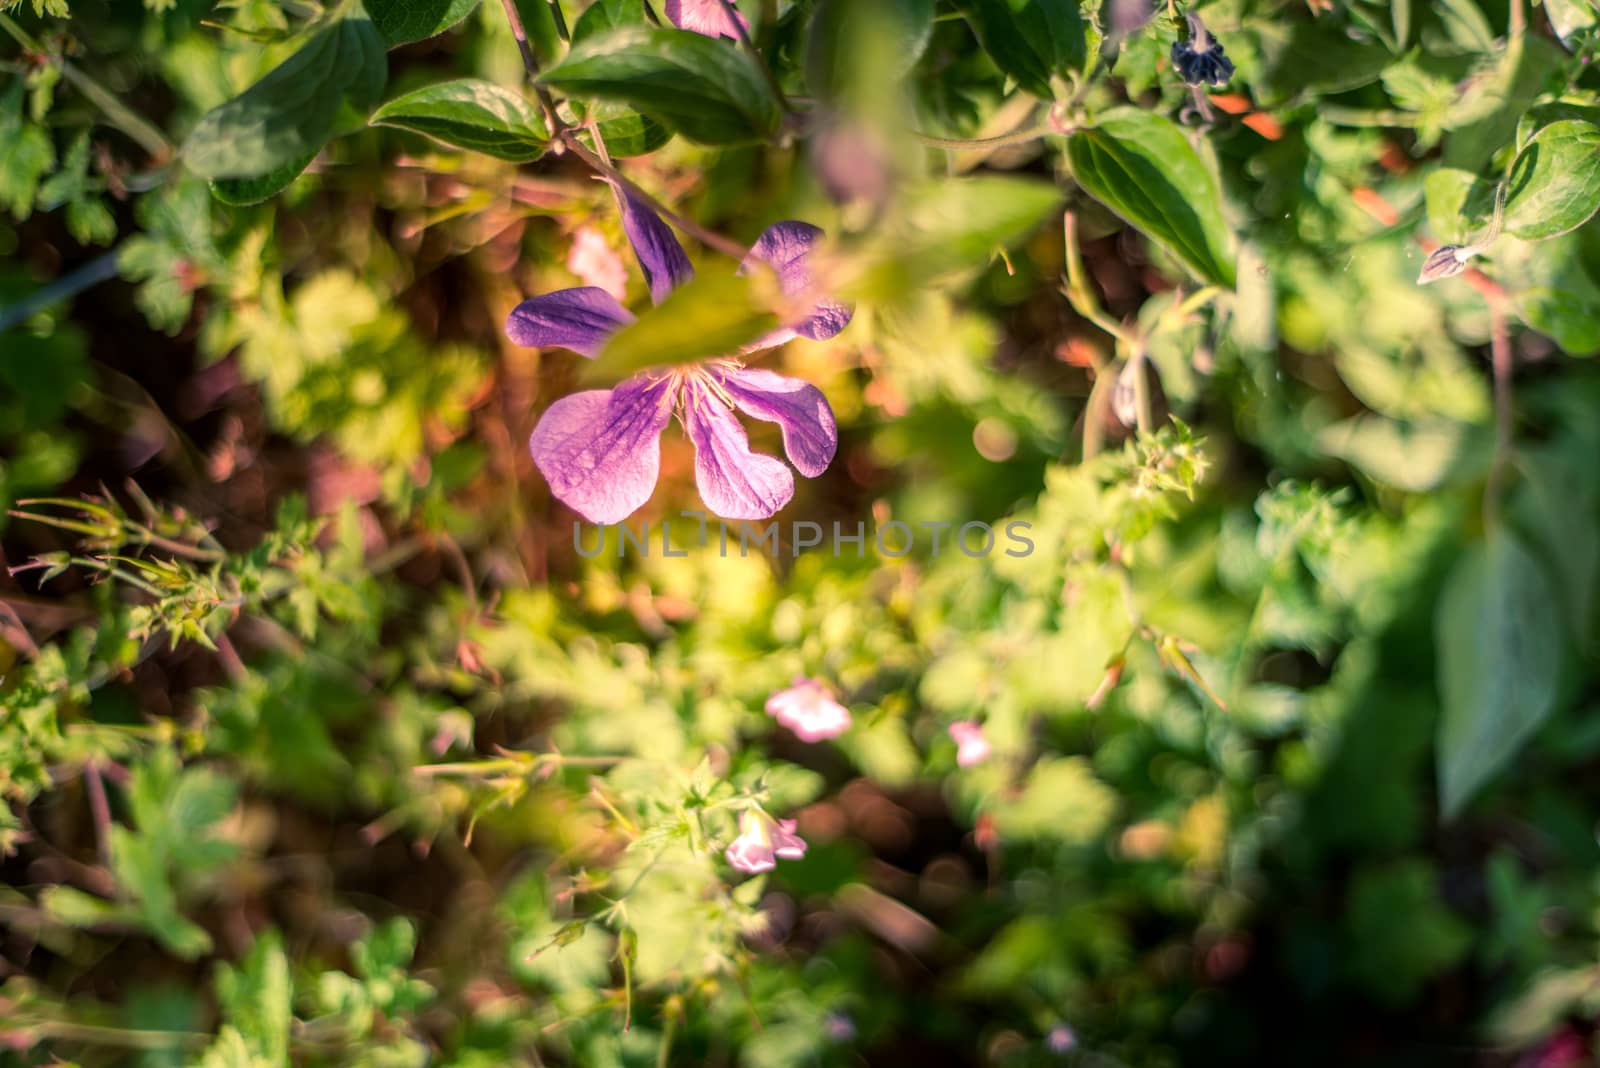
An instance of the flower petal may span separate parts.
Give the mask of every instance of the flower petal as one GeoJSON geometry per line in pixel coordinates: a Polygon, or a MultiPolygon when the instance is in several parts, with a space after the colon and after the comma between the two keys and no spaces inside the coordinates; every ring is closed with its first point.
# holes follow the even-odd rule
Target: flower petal
{"type": "Polygon", "coordinates": [[[797,820],[778,819],[771,833],[774,855],[781,859],[800,859],[805,856],[808,845],[797,833],[797,820]]]}
{"type": "Polygon", "coordinates": [[[675,288],[691,279],[694,271],[685,252],[670,228],[653,209],[617,183],[612,183],[622,210],[624,229],[638,259],[650,289],[653,302],[659,304],[675,288]]]}
{"type": "Polygon", "coordinates": [[[592,359],[599,353],[613,332],[634,320],[634,316],[624,308],[605,290],[594,287],[580,287],[542,295],[523,301],[508,315],[505,332],[514,343],[528,347],[565,347],[592,359]]]}
{"type": "MultiPolygon", "coordinates": [[[[768,228],[752,248],[743,265],[746,270],[754,259],[764,262],[777,272],[782,292],[790,296],[806,294],[815,283],[808,261],[814,246],[824,233],[819,227],[793,220],[776,223],[768,228]]],[[[838,334],[849,323],[854,309],[848,304],[825,299],[819,300],[806,311],[804,319],[791,325],[795,333],[814,340],[825,340],[838,334]]]]}
{"type": "Polygon", "coordinates": [[[724,519],[763,519],[772,516],[792,498],[794,489],[793,475],[782,461],[750,451],[746,432],[730,409],[724,406],[704,385],[692,381],[685,389],[684,423],[696,451],[696,481],[703,500],[710,511],[724,519]]]}
{"type": "Polygon", "coordinates": [[[665,8],[668,19],[677,27],[713,37],[724,36],[735,39],[740,38],[740,27],[748,32],[748,21],[735,10],[730,12],[729,7],[720,0],[666,0],[665,8]]]}
{"type": "Polygon", "coordinates": [[[760,369],[742,369],[726,375],[722,380],[723,387],[742,411],[753,417],[780,425],[785,452],[796,468],[806,477],[816,477],[825,471],[836,454],[838,436],[835,418],[825,397],[819,389],[805,382],[760,369]]]}
{"type": "Polygon", "coordinates": [[[659,436],[671,417],[673,392],[669,379],[650,380],[642,376],[625,381],[614,389],[578,392],[558,400],[544,414],[529,440],[532,457],[556,497],[593,523],[617,523],[648,501],[659,475],[659,436]]]}

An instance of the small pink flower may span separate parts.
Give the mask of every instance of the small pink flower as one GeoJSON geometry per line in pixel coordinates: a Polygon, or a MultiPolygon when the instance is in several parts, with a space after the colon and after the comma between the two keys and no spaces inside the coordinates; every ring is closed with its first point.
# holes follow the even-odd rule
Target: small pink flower
{"type": "Polygon", "coordinates": [[[960,767],[971,767],[982,763],[990,757],[992,750],[990,743],[985,737],[979,724],[974,721],[958,721],[948,726],[948,733],[958,746],[957,762],[960,767]]]}
{"type": "Polygon", "coordinates": [[[800,677],[788,688],[771,695],[766,702],[764,710],[805,742],[815,742],[836,737],[850,727],[852,721],[849,710],[834,700],[828,689],[816,680],[800,677]]]}
{"type": "Polygon", "coordinates": [[[807,849],[807,843],[795,833],[797,829],[797,821],[778,819],[772,831],[774,853],[778,858],[796,860],[804,858],[807,849]]]}
{"type": "Polygon", "coordinates": [[[620,301],[626,298],[627,270],[620,256],[610,245],[601,231],[591,226],[582,226],[575,233],[566,261],[567,269],[587,285],[602,289],[620,301]]]}
{"type": "Polygon", "coordinates": [[[762,811],[753,809],[742,812],[740,820],[740,834],[728,847],[725,854],[730,864],[739,871],[755,874],[773,870],[776,859],[800,859],[806,854],[807,844],[795,833],[797,825],[795,820],[774,820],[762,811]]]}

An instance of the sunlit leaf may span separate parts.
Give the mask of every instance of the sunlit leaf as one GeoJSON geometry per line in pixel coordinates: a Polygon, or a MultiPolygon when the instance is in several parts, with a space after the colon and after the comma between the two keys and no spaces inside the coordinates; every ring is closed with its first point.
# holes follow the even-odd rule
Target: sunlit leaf
{"type": "Polygon", "coordinates": [[[386,45],[391,48],[440,34],[463,20],[475,10],[481,0],[365,0],[367,9],[374,24],[386,45]]]}
{"type": "Polygon", "coordinates": [[[474,79],[460,79],[426,86],[384,104],[372,115],[371,124],[395,127],[421,133],[452,146],[472,150],[512,162],[526,162],[542,156],[548,139],[543,118],[524,97],[494,84],[474,79]]]}
{"type": "Polygon", "coordinates": [[[1600,210],[1600,126],[1577,119],[1557,121],[1539,130],[1520,152],[1510,172],[1504,226],[1512,235],[1531,240],[1550,238],[1579,227],[1600,210]]]}
{"type": "Polygon", "coordinates": [[[725,271],[702,271],[696,278],[673,291],[661,305],[653,307],[611,338],[596,360],[585,366],[586,378],[622,378],[641,369],[733,354],[777,325],[777,320],[760,299],[757,280],[725,271]]]}
{"type": "Polygon", "coordinates": [[[1163,244],[1200,278],[1230,288],[1235,278],[1233,239],[1222,217],[1218,183],[1178,127],[1165,117],[1135,108],[1117,108],[1102,114],[1094,126],[1072,133],[1067,142],[1074,178],[1083,189],[1127,222],[1163,244]]]}
{"type": "Polygon", "coordinates": [[[748,55],[717,40],[683,30],[624,26],[591,38],[574,47],[567,57],[540,79],[547,85],[580,98],[625,102],[691,139],[706,144],[732,144],[763,140],[777,131],[782,113],[765,78],[748,55]]]}

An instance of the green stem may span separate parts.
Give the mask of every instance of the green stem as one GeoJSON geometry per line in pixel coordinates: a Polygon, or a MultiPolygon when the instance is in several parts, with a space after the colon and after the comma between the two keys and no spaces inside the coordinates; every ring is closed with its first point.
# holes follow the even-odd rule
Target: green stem
{"type": "Polygon", "coordinates": [[[927,146],[955,150],[978,150],[1028,142],[1055,132],[1049,123],[1029,126],[991,137],[970,139],[947,138],[916,132],[912,133],[916,140],[927,146]]]}
{"type": "Polygon", "coordinates": [[[525,28],[514,0],[501,0],[508,24],[518,47],[523,63],[545,116],[552,137],[559,136],[566,128],[556,111],[555,103],[549,92],[538,80],[540,72],[539,64],[529,42],[525,28]]]}
{"type": "Polygon", "coordinates": [[[670,1011],[665,1017],[660,1046],[656,1061],[656,1068],[666,1068],[670,1063],[670,1056],[678,1014],[670,1011]]]}

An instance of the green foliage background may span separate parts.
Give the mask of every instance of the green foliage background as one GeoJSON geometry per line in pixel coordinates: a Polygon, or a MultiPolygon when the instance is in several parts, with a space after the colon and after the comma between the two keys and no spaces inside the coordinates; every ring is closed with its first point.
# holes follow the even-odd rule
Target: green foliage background
{"type": "MultiPolygon", "coordinates": [[[[167,1065],[1585,1064],[1596,1056],[1600,589],[1600,93],[1591,0],[1224,0],[1184,5],[1055,0],[745,0],[749,42],[689,35],[637,0],[15,1],[0,4],[0,492],[0,873],[0,1064],[167,1065]],[[524,447],[541,410],[582,384],[733,350],[767,328],[770,296],[727,257],[784,217],[827,228],[826,280],[857,307],[847,332],[760,358],[825,390],[841,424],[840,456],[779,517],[869,533],[863,550],[719,554],[716,537],[681,556],[580,552],[524,447]],[[701,276],[652,312],[630,260],[626,286],[642,316],[593,363],[509,345],[500,326],[518,299],[580,283],[575,243],[626,250],[603,170],[613,167],[688,221],[701,276]],[[810,851],[769,876],[739,877],[721,856],[749,805],[798,821],[810,851]],[[835,742],[802,745],[761,710],[797,674],[828,682],[855,717],[835,742]],[[934,550],[922,523],[1031,523],[1031,555],[934,550]],[[1195,13],[1238,68],[1224,89],[1193,91],[1171,69],[1174,42],[1196,43],[1195,13]],[[958,769],[948,724],[980,719],[992,759],[958,769]],[[1466,269],[1428,287],[1416,280],[1436,244],[1468,246],[1466,269]],[[923,531],[909,556],[876,553],[870,532],[894,519],[923,531]]],[[[648,518],[694,546],[692,452],[671,429],[648,518]]]]}

